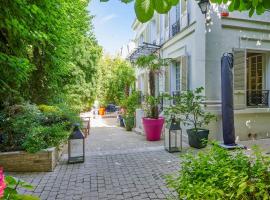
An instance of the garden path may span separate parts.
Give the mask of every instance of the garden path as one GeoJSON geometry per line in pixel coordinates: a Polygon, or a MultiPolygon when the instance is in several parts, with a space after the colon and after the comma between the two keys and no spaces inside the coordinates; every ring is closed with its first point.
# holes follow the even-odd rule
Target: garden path
{"type": "Polygon", "coordinates": [[[87,139],[86,144],[86,161],[81,164],[67,164],[67,154],[63,155],[61,160],[54,172],[44,173],[12,173],[16,176],[37,186],[31,194],[37,195],[43,200],[64,199],[62,200],[75,199],[97,200],[131,199],[136,200],[153,199],[151,200],[165,199],[173,194],[166,186],[164,176],[177,171],[179,167],[179,159],[177,154],[171,154],[164,151],[163,145],[163,141],[153,142],[147,142],[144,137],[133,132],[127,132],[123,129],[116,126],[117,123],[116,118],[101,118],[97,115],[96,118],[91,120],[91,126],[90,135],[87,139]]]}

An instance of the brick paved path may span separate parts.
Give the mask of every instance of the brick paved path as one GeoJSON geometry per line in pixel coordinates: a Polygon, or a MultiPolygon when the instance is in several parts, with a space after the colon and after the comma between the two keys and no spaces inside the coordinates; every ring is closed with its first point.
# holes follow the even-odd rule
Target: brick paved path
{"type": "Polygon", "coordinates": [[[178,171],[179,161],[177,154],[169,154],[163,150],[163,141],[155,142],[147,142],[143,136],[131,132],[127,132],[120,128],[115,127],[116,119],[109,119],[105,120],[97,119],[92,121],[92,127],[90,136],[87,140],[86,162],[82,164],[76,164],[70,165],[66,164],[67,155],[64,155],[53,173],[21,173],[11,174],[28,181],[38,187],[31,193],[40,196],[42,200],[51,199],[61,199],[65,200],[72,199],[101,200],[106,199],[110,200],[119,199],[135,199],[139,200],[150,199],[154,200],[167,198],[174,194],[165,187],[164,175],[178,171]]]}

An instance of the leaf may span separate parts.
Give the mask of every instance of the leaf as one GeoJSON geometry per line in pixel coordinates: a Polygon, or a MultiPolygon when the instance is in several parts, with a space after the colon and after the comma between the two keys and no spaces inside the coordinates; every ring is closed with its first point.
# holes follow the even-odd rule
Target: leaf
{"type": "Polygon", "coordinates": [[[252,3],[253,7],[257,7],[259,0],[252,0],[252,3]]]}
{"type": "Polygon", "coordinates": [[[137,18],[140,22],[144,23],[148,21],[153,17],[154,13],[154,6],[152,0],[136,0],[134,5],[135,11],[137,18]]]}
{"type": "Polygon", "coordinates": [[[269,0],[265,0],[261,3],[263,3],[263,7],[266,9],[270,9],[270,1],[269,0]]]}
{"type": "Polygon", "coordinates": [[[249,12],[249,17],[252,17],[255,11],[255,8],[252,7],[249,12]]]}
{"type": "Polygon", "coordinates": [[[154,9],[158,12],[158,13],[163,14],[167,13],[171,8],[171,4],[170,0],[153,0],[154,9]]]}
{"type": "MultiPolygon", "coordinates": [[[[176,6],[179,2],[180,0],[174,0],[170,0],[172,6],[176,6]]],[[[181,0],[182,1],[187,1],[185,0],[181,0]]]]}
{"type": "Polygon", "coordinates": [[[6,183],[10,186],[13,186],[17,184],[17,181],[14,177],[10,176],[6,176],[5,179],[6,183]]]}

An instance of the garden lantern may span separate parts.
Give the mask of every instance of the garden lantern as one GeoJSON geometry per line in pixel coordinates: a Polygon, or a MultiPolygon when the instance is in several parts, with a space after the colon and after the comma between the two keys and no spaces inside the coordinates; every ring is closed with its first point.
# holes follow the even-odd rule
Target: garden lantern
{"type": "Polygon", "coordinates": [[[68,143],[68,163],[79,163],[84,162],[85,158],[85,138],[79,127],[80,126],[79,124],[75,124],[74,127],[74,129],[69,138],[68,143]]]}
{"type": "Polygon", "coordinates": [[[165,141],[164,139],[165,150],[166,150],[171,153],[176,152],[178,152],[182,150],[182,130],[180,124],[180,120],[178,120],[174,117],[176,116],[172,116],[168,125],[169,131],[167,132],[165,132],[165,141]]]}
{"type": "Polygon", "coordinates": [[[205,16],[207,12],[210,4],[209,0],[199,0],[198,3],[199,8],[200,7],[202,14],[205,14],[205,16]]]}

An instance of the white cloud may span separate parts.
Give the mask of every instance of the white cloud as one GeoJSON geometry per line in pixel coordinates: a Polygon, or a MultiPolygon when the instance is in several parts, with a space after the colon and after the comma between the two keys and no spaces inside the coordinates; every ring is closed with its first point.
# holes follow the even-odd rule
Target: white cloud
{"type": "Polygon", "coordinates": [[[105,24],[106,23],[115,18],[117,18],[117,15],[115,14],[111,14],[106,16],[105,16],[100,19],[98,24],[101,25],[105,24]]]}

